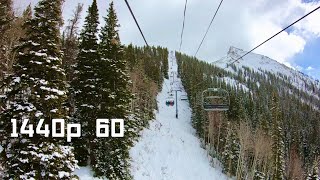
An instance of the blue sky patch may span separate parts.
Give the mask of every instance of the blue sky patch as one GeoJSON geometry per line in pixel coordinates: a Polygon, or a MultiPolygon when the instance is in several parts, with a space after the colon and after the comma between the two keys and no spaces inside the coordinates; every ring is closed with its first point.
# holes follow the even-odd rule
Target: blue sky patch
{"type": "Polygon", "coordinates": [[[320,1],[320,0],[302,0],[303,3],[307,3],[316,2],[320,1]]]}
{"type": "Polygon", "coordinates": [[[293,58],[294,63],[295,63],[299,66],[303,67],[304,68],[303,71],[304,73],[315,77],[318,79],[320,79],[320,38],[316,38],[308,42],[304,48],[304,51],[293,58]],[[312,67],[314,69],[308,70],[307,70],[308,67],[312,67]]]}

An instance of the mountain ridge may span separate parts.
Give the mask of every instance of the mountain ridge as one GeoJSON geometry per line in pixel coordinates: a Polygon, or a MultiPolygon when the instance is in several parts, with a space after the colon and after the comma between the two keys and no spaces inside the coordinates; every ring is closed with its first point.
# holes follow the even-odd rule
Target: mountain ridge
{"type": "MultiPolygon", "coordinates": [[[[251,52],[247,55],[236,62],[233,64],[240,64],[244,66],[246,66],[253,69],[253,70],[257,70],[254,66],[252,65],[257,65],[256,60],[260,60],[259,64],[263,65],[270,64],[274,65],[279,66],[284,70],[289,71],[293,74],[300,74],[311,80],[315,81],[319,81],[319,80],[305,74],[304,73],[286,65],[276,60],[264,55],[251,52]]],[[[225,56],[216,61],[213,62],[213,64],[218,65],[220,68],[219,64],[223,64],[227,63],[224,61],[228,61],[228,63],[230,63],[239,58],[247,52],[249,52],[231,45],[227,53],[227,56],[225,56]]],[[[267,70],[274,73],[275,71],[268,69],[264,67],[260,66],[259,68],[263,70],[267,70]]],[[[280,71],[279,71],[278,72],[282,74],[284,73],[280,71]]],[[[260,70],[258,70],[258,71],[262,71],[260,70]]]]}
{"type": "MultiPolygon", "coordinates": [[[[239,58],[247,52],[237,47],[231,46],[228,51],[226,56],[221,58],[213,63],[212,64],[229,72],[236,76],[240,74],[247,82],[254,82],[258,84],[260,83],[261,79],[256,79],[249,75],[248,74],[248,70],[259,74],[266,78],[265,80],[271,83],[270,78],[276,77],[280,81],[282,82],[279,88],[284,88],[289,94],[293,94],[297,97],[308,103],[310,102],[305,100],[308,99],[300,96],[303,91],[308,96],[317,100],[320,100],[320,85],[319,80],[313,78],[299,71],[285,65],[264,55],[253,53],[249,53],[244,57],[240,59],[239,58]],[[234,62],[238,58],[238,61],[234,62]]],[[[227,82],[230,85],[233,78],[231,77],[227,77],[232,79],[227,82]]],[[[232,86],[236,85],[233,81],[232,86]]],[[[314,105],[319,109],[317,104],[314,105]]],[[[246,90],[250,92],[250,89],[246,90]]]]}

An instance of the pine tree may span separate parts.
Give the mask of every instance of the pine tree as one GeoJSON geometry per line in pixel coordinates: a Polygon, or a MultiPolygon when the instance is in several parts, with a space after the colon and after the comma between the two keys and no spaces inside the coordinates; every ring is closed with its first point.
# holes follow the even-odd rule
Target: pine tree
{"type": "MultiPolygon", "coordinates": [[[[35,129],[40,119],[44,119],[43,124],[48,124],[51,128],[51,120],[55,118],[61,119],[65,119],[68,109],[65,104],[66,96],[66,90],[65,75],[61,65],[60,36],[59,28],[62,21],[61,16],[61,0],[41,0],[35,10],[35,17],[26,23],[24,27],[27,28],[26,38],[22,40],[17,49],[18,53],[13,75],[7,78],[10,82],[6,96],[5,102],[8,105],[0,120],[4,127],[4,131],[1,131],[1,135],[5,139],[0,143],[4,148],[2,155],[5,162],[5,179],[70,179],[73,177],[72,172],[77,166],[71,146],[63,146],[64,142],[63,138],[52,138],[37,134],[30,138],[25,134],[15,138],[9,138],[12,131],[10,119],[17,119],[17,127],[22,127],[22,119],[29,119],[29,122],[35,129]]],[[[59,127],[58,130],[64,131],[64,128],[59,127]]]]}
{"type": "Polygon", "coordinates": [[[125,56],[126,60],[128,63],[128,65],[130,69],[131,72],[133,69],[137,64],[137,60],[135,52],[135,50],[132,44],[129,44],[126,49],[125,52],[125,56]]]}
{"type": "Polygon", "coordinates": [[[272,107],[271,107],[273,123],[273,132],[272,130],[273,146],[272,148],[273,152],[273,179],[280,180],[284,179],[285,168],[284,163],[285,148],[284,141],[284,136],[282,128],[282,123],[281,114],[279,106],[279,101],[278,96],[274,91],[272,99],[272,107]]]}
{"type": "Polygon", "coordinates": [[[237,164],[239,157],[240,145],[238,141],[236,133],[235,134],[234,129],[231,128],[230,122],[228,122],[228,132],[227,136],[225,139],[226,143],[225,144],[224,149],[222,153],[222,161],[224,165],[224,171],[230,174],[231,175],[236,175],[237,171],[237,164]]]}
{"type": "Polygon", "coordinates": [[[4,31],[9,28],[10,24],[10,22],[13,18],[12,4],[12,0],[2,0],[0,3],[0,32],[2,36],[4,32],[4,31]]]}
{"type": "Polygon", "coordinates": [[[88,156],[89,157],[90,163],[94,164],[95,158],[92,152],[96,141],[95,122],[97,118],[97,111],[99,103],[98,88],[98,78],[99,78],[97,73],[99,64],[98,43],[98,30],[99,18],[97,4],[96,0],[94,0],[92,4],[88,10],[88,14],[85,20],[84,28],[80,35],[80,39],[79,52],[77,59],[77,63],[75,69],[75,78],[72,82],[72,91],[74,95],[76,111],[74,115],[73,122],[82,124],[82,136],[74,141],[73,145],[75,148],[75,153],[79,162],[79,164],[83,166],[87,165],[88,156]]]}
{"type": "Polygon", "coordinates": [[[11,23],[14,17],[13,15],[12,4],[12,0],[2,0],[0,3],[0,81],[4,76],[5,74],[8,69],[8,57],[5,55],[10,51],[7,47],[6,44],[6,40],[5,33],[10,29],[11,23]]]}
{"type": "MultiPolygon", "coordinates": [[[[273,135],[273,140],[268,141],[268,148],[265,148],[263,160],[257,168],[256,175],[257,178],[273,179],[274,172],[279,174],[283,174],[283,161],[288,158],[287,153],[293,143],[299,143],[299,154],[302,156],[304,167],[308,167],[312,162],[313,155],[319,153],[319,131],[318,126],[319,112],[313,108],[319,104],[314,98],[310,98],[310,94],[303,92],[303,89],[308,89],[312,92],[312,84],[304,82],[300,82],[299,77],[287,77],[279,73],[275,74],[259,68],[259,72],[254,71],[248,67],[239,67],[235,64],[227,65],[233,69],[235,73],[225,71],[192,57],[176,53],[183,84],[188,93],[192,109],[192,114],[198,114],[200,110],[195,105],[194,100],[196,96],[195,92],[197,87],[193,87],[197,82],[202,80],[201,76],[208,77],[216,75],[220,70],[228,77],[237,81],[237,85],[226,89],[230,90],[230,108],[227,112],[227,120],[237,122],[242,119],[247,121],[253,125],[253,133],[258,129],[263,129],[263,132],[266,136],[273,135]],[[276,91],[281,95],[281,99],[276,106],[272,104],[272,91],[276,91]],[[295,87],[298,83],[305,87],[301,89],[295,87]],[[250,91],[245,90],[241,84],[246,85],[250,91]],[[270,143],[274,145],[273,149],[269,150],[270,143]],[[249,99],[252,94],[254,102],[249,99]],[[275,162],[279,165],[275,166],[275,162]]],[[[243,163],[239,169],[245,170],[250,169],[251,159],[251,151],[245,151],[245,157],[243,163]]],[[[286,166],[286,172],[290,171],[291,166],[286,166]]],[[[227,131],[223,131],[223,137],[227,136],[227,131]]],[[[300,169],[296,163],[294,171],[300,169]]],[[[213,78],[213,85],[218,83],[213,78]]],[[[274,178],[275,179],[281,179],[281,175],[274,178]]],[[[196,128],[198,132],[202,128],[196,128]]],[[[223,141],[224,144],[231,143],[223,141]]],[[[230,85],[234,83],[226,82],[230,85]]]]}
{"type": "Polygon", "coordinates": [[[113,2],[111,2],[109,7],[105,25],[102,29],[100,38],[101,42],[99,47],[99,51],[101,54],[101,62],[99,63],[100,69],[98,72],[101,79],[100,87],[101,103],[100,101],[99,117],[102,118],[112,119],[117,118],[124,119],[125,123],[125,133],[123,138],[100,138],[98,141],[98,147],[96,148],[97,162],[94,168],[97,176],[106,176],[111,179],[130,179],[129,168],[129,148],[132,144],[132,140],[134,124],[133,120],[129,116],[129,106],[132,96],[129,90],[129,86],[130,80],[127,74],[126,63],[123,53],[123,47],[121,44],[118,31],[117,17],[114,9],[113,2]]]}

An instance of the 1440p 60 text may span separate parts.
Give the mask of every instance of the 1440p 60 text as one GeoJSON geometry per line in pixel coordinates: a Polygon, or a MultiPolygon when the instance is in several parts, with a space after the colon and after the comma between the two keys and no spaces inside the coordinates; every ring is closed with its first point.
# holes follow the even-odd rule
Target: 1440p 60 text
{"type": "MultiPolygon", "coordinates": [[[[96,119],[96,136],[100,138],[107,137],[124,137],[124,119],[96,119]]],[[[67,142],[71,142],[71,139],[81,137],[81,124],[65,124],[65,119],[52,119],[51,130],[51,137],[59,138],[63,137],[67,137],[67,142]],[[66,133],[64,132],[66,128],[66,133]]],[[[20,128],[20,134],[26,134],[30,136],[28,137],[33,137],[35,133],[40,135],[44,135],[45,137],[49,137],[50,133],[49,126],[48,124],[43,124],[45,119],[40,119],[38,123],[35,132],[34,129],[33,124],[29,124],[29,119],[23,119],[22,124],[20,128]]],[[[12,130],[11,137],[19,137],[17,129],[17,119],[11,119],[12,126],[12,130]]]]}

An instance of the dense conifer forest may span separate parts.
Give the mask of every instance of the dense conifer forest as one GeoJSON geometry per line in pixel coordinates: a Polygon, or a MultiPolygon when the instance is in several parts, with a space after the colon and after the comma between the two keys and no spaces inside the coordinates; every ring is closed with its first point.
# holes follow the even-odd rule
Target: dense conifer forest
{"type": "MultiPolygon", "coordinates": [[[[61,6],[62,1],[41,0],[34,10],[29,6],[20,17],[15,15],[12,9],[12,2],[8,0],[0,3],[1,13],[1,61],[1,110],[0,123],[1,145],[4,149],[1,153],[0,164],[4,179],[68,179],[77,178],[72,173],[78,165],[92,167],[96,176],[102,176],[112,179],[130,179],[129,166],[130,166],[129,149],[137,139],[139,135],[139,131],[148,126],[148,121],[154,118],[154,111],[157,107],[155,98],[162,85],[163,79],[167,77],[168,65],[168,49],[160,47],[137,47],[132,45],[122,46],[118,31],[119,26],[116,13],[112,1],[104,18],[105,26],[99,31],[99,14],[96,0],[92,4],[87,11],[84,25],[81,29],[78,25],[83,7],[80,3],[75,9],[73,17],[68,21],[64,31],[59,32],[62,25],[61,6]],[[66,119],[66,123],[82,123],[82,136],[68,143],[62,138],[52,138],[34,133],[33,138],[29,138],[27,134],[15,138],[9,137],[13,130],[10,120],[16,118],[18,127],[22,126],[22,119],[29,119],[29,125],[36,127],[42,118],[42,124],[49,124],[46,130],[51,128],[51,119],[56,118],[66,119]],[[123,118],[125,122],[125,133],[124,138],[96,138],[95,133],[95,121],[99,118],[123,118]]],[[[58,126],[58,131],[66,131],[58,126]]]]}
{"type": "Polygon", "coordinates": [[[212,157],[218,158],[223,163],[224,171],[230,175],[242,179],[305,179],[315,174],[314,167],[319,165],[320,141],[318,134],[320,133],[319,108],[320,100],[305,92],[315,87],[315,84],[306,85],[304,90],[300,90],[282,80],[291,77],[283,77],[267,72],[264,74],[253,71],[249,68],[239,69],[234,65],[230,65],[236,73],[232,73],[216,66],[189,56],[176,52],[176,55],[179,66],[179,72],[186,90],[188,94],[193,112],[193,125],[212,157]],[[201,92],[210,87],[220,87],[227,90],[230,95],[230,109],[224,113],[208,112],[204,111],[202,107],[201,92]],[[239,82],[235,84],[226,82],[228,78],[239,82]]]}
{"type": "MultiPolygon", "coordinates": [[[[41,0],[33,9],[30,5],[20,14],[14,13],[11,0],[1,0],[0,8],[0,144],[3,149],[0,153],[0,179],[80,179],[73,172],[80,166],[88,166],[93,170],[94,176],[112,179],[131,179],[129,151],[139,139],[140,133],[155,117],[158,103],[156,99],[165,79],[169,79],[168,75],[169,53],[168,48],[157,46],[140,47],[133,45],[124,45],[119,34],[119,24],[116,10],[112,1],[103,19],[99,19],[98,5],[96,0],[86,10],[81,3],[75,8],[73,16],[67,22],[63,22],[61,0],[41,0]],[[96,122],[98,118],[114,119],[124,119],[124,138],[97,138],[96,133],[96,122]],[[53,138],[47,134],[52,127],[52,119],[64,119],[66,124],[81,123],[81,136],[69,142],[64,138],[53,138]],[[25,127],[25,133],[12,137],[13,118],[17,127],[25,127]],[[79,27],[81,11],[86,11],[83,27],[79,27]],[[29,119],[28,124],[23,123],[23,119],[29,119]],[[102,21],[104,26],[99,28],[102,21]]],[[[320,147],[320,100],[313,95],[320,96],[318,85],[305,82],[303,88],[298,88],[290,83],[293,77],[267,72],[256,72],[249,68],[239,68],[234,65],[229,65],[233,72],[228,71],[190,56],[176,52],[179,76],[182,80],[192,111],[192,124],[209,157],[218,159],[225,174],[236,179],[319,179],[320,147]],[[228,91],[230,98],[230,109],[225,112],[208,112],[202,109],[202,92],[211,87],[218,87],[228,91]],[[235,83],[229,83],[231,78],[235,83]]],[[[67,132],[65,127],[57,126],[58,132],[67,132]]]]}

